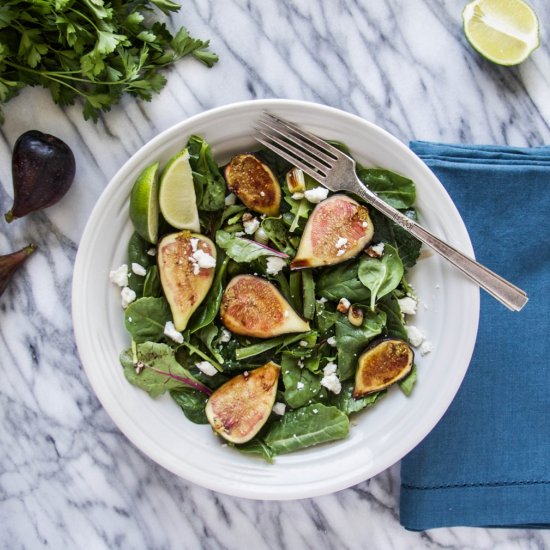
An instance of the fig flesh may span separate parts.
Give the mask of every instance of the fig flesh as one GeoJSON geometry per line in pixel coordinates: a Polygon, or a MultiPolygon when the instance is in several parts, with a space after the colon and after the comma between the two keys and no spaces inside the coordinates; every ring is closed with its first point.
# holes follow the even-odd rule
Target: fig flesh
{"type": "Polygon", "coordinates": [[[258,213],[276,217],[279,213],[281,198],[281,189],[277,179],[269,167],[254,155],[249,153],[244,153],[233,157],[225,169],[225,178],[229,189],[250,209],[258,213]]]}
{"type": "Polygon", "coordinates": [[[230,281],[223,295],[220,310],[220,316],[223,323],[230,331],[240,335],[261,338],[268,338],[283,334],[310,331],[310,325],[298,315],[273,284],[262,278],[250,275],[238,275],[230,281]]]}
{"type": "Polygon", "coordinates": [[[12,174],[14,193],[13,205],[10,211],[5,214],[6,221],[10,222],[31,213],[53,205],[61,199],[69,189],[74,179],[76,167],[74,155],[69,146],[59,138],[36,130],[31,130],[22,134],[17,140],[14,146],[12,158],[12,174]]]}
{"type": "Polygon", "coordinates": [[[230,442],[237,444],[245,443],[254,437],[268,420],[276,398],[280,366],[270,361],[263,366],[236,376],[218,388],[209,398],[205,410],[207,418],[214,431],[230,442]]]}
{"type": "Polygon", "coordinates": [[[159,243],[157,249],[157,260],[161,284],[172,313],[175,328],[179,331],[184,330],[191,316],[206,296],[212,284],[215,271],[216,248],[210,239],[202,235],[187,231],[166,235],[159,243]]]}
{"type": "Polygon", "coordinates": [[[402,379],[411,371],[414,360],[414,352],[407,342],[400,339],[389,338],[378,340],[369,345],[359,358],[355,381],[353,396],[357,398],[383,389],[402,379]]]}
{"type": "Polygon", "coordinates": [[[374,227],[369,215],[367,208],[361,205],[353,199],[345,195],[334,195],[319,203],[312,212],[306,224],[296,255],[290,264],[290,269],[296,269],[336,264],[347,260],[357,255],[372,239],[374,232],[374,227]]]}
{"type": "Polygon", "coordinates": [[[6,255],[0,256],[0,295],[2,295],[14,274],[18,269],[36,249],[36,245],[30,244],[20,250],[6,255]]]}

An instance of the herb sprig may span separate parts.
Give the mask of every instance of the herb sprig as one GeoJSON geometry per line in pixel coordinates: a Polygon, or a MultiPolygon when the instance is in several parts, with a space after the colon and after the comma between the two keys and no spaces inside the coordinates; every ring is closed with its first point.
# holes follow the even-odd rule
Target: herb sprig
{"type": "MultiPolygon", "coordinates": [[[[0,4],[0,104],[6,103],[26,86],[41,86],[50,90],[53,100],[63,106],[74,104],[77,99],[83,100],[83,118],[96,121],[102,111],[108,111],[125,93],[148,101],[166,85],[166,77],[159,72],[182,58],[190,55],[210,68],[219,58],[208,49],[209,41],[193,38],[183,26],[173,35],[164,22],[158,20],[155,8],[167,15],[180,9],[180,5],[170,0],[59,0],[9,0],[0,4]]],[[[4,120],[0,108],[0,123],[4,120]]]]}

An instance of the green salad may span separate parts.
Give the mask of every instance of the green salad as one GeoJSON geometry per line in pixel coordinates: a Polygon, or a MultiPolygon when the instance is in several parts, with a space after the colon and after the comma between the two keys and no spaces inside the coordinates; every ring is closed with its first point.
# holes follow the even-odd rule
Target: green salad
{"type": "MultiPolygon", "coordinates": [[[[421,244],[392,221],[370,209],[360,198],[331,192],[268,150],[238,154],[222,167],[217,164],[206,140],[192,135],[184,149],[163,167],[153,163],[136,181],[129,206],[135,231],[129,240],[127,262],[110,273],[111,280],[121,287],[125,326],[132,342],[119,356],[126,380],[155,398],[167,392],[190,422],[209,425],[222,443],[272,462],[274,456],[347,437],[351,416],[374,405],[395,384],[408,396],[415,385],[416,373],[411,337],[404,319],[416,311],[417,298],[405,275],[418,259],[421,244]]],[[[415,186],[412,180],[384,169],[356,166],[359,178],[389,204],[416,220],[415,186]]],[[[348,153],[345,145],[332,143],[348,153]]]]}

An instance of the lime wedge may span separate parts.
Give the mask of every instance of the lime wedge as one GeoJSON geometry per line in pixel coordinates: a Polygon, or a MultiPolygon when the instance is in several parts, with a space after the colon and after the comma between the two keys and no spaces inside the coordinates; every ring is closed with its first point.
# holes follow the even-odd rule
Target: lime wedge
{"type": "Polygon", "coordinates": [[[178,229],[188,229],[196,232],[200,231],[199,219],[192,173],[187,149],[184,149],[169,160],[160,177],[159,202],[161,212],[167,222],[172,226],[178,229]]]}
{"type": "Polygon", "coordinates": [[[464,32],[469,42],[482,56],[495,63],[502,65],[516,65],[525,60],[539,45],[539,25],[537,17],[533,9],[522,0],[474,0],[465,6],[462,14],[464,26],[464,32]]]}
{"type": "Polygon", "coordinates": [[[134,226],[135,230],[142,238],[151,243],[156,243],[158,238],[159,214],[158,191],[158,173],[159,163],[156,162],[143,170],[136,180],[131,191],[130,202],[130,218],[134,226]]]}

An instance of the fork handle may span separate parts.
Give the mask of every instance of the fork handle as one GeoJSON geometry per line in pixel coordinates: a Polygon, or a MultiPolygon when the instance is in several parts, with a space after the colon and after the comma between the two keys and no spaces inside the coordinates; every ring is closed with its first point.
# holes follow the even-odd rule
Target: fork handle
{"type": "Polygon", "coordinates": [[[502,303],[512,311],[520,311],[529,299],[525,292],[471,258],[465,255],[450,245],[440,239],[423,227],[383,201],[358,181],[358,188],[355,192],[363,198],[373,207],[388,217],[423,243],[430,247],[455,266],[487,292],[502,303]]]}

